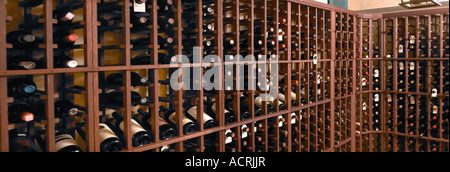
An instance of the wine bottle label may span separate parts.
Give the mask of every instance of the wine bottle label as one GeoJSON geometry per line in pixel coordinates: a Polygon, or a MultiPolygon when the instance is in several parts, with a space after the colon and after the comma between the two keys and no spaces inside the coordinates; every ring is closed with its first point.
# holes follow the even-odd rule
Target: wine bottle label
{"type": "Polygon", "coordinates": [[[387,95],[387,100],[390,104],[392,101],[392,96],[391,95],[387,95]]]}
{"type": "Polygon", "coordinates": [[[399,68],[400,70],[404,70],[405,68],[404,67],[404,63],[402,62],[399,63],[399,68]]]}
{"type": "Polygon", "coordinates": [[[166,121],[161,117],[159,115],[158,121],[159,119],[159,126],[166,125],[168,125],[167,121],[166,121]]]}
{"type": "MultiPolygon", "coordinates": [[[[183,114],[182,117],[182,124],[183,126],[191,122],[194,122],[188,118],[186,118],[183,114]]],[[[169,120],[176,124],[177,124],[176,119],[176,112],[172,113],[169,117],[169,120]]]]}
{"type": "Polygon", "coordinates": [[[435,98],[436,96],[437,98],[437,91],[438,93],[437,89],[433,89],[432,91],[432,95],[431,96],[435,98]]]}
{"type": "Polygon", "coordinates": [[[379,94],[375,94],[374,96],[374,100],[375,102],[379,102],[379,94]]]}
{"type": "Polygon", "coordinates": [[[242,125],[241,127],[241,131],[243,131],[241,135],[242,140],[243,139],[248,137],[248,132],[242,130],[244,130],[249,127],[246,125],[242,125]]]}
{"type": "Polygon", "coordinates": [[[67,147],[72,146],[79,146],[76,143],[76,142],[72,136],[68,134],[60,134],[62,135],[57,135],[55,138],[55,143],[56,150],[57,152],[67,147]]]}
{"type": "Polygon", "coordinates": [[[416,63],[412,62],[410,64],[410,69],[408,70],[415,70],[415,64],[416,63]]]}
{"type": "Polygon", "coordinates": [[[291,113],[291,124],[296,124],[296,119],[295,116],[296,118],[296,113],[291,113]]]}
{"type": "Polygon", "coordinates": [[[134,0],[133,2],[134,12],[146,12],[146,3],[140,3],[136,2],[140,0],[138,0],[134,0]]]}
{"type": "Polygon", "coordinates": [[[283,127],[284,120],[282,119],[284,119],[283,116],[279,116],[278,119],[279,119],[278,126],[279,127],[281,127],[279,128],[283,127]]]}
{"type": "Polygon", "coordinates": [[[410,96],[410,102],[411,104],[415,104],[415,97],[414,96],[410,96]]]}
{"type": "Polygon", "coordinates": [[[165,145],[161,147],[160,151],[163,152],[170,149],[168,145],[165,145]]]}
{"type": "Polygon", "coordinates": [[[118,138],[112,130],[105,124],[99,124],[99,135],[100,141],[101,143],[106,140],[110,138],[118,138]]]}
{"type": "MultiPolygon", "coordinates": [[[[216,109],[216,103],[214,103],[211,107],[211,108],[213,111],[217,112],[216,109]]],[[[225,107],[224,112],[224,114],[230,113],[225,107]]]]}
{"type": "MultiPolygon", "coordinates": [[[[195,106],[191,108],[186,112],[189,114],[195,119],[198,121],[197,110],[197,106],[195,106]]],[[[203,112],[203,114],[202,119],[204,123],[208,121],[213,120],[210,116],[203,112]]]]}
{"type": "Polygon", "coordinates": [[[376,69],[374,72],[374,77],[378,78],[379,76],[379,70],[376,69]]]}
{"type": "Polygon", "coordinates": [[[66,22],[67,21],[73,20],[75,18],[75,14],[74,14],[70,12],[67,12],[69,13],[65,13],[67,14],[61,18],[60,17],[60,21],[66,22]]]}
{"type": "Polygon", "coordinates": [[[399,47],[399,53],[404,53],[404,47],[405,46],[401,45],[399,47]]]}
{"type": "Polygon", "coordinates": [[[438,106],[433,106],[433,114],[438,114],[438,108],[439,110],[438,106]]]}
{"type": "MultiPolygon", "coordinates": [[[[233,137],[232,136],[228,136],[225,141],[225,144],[231,143],[233,141],[233,137]]],[[[233,132],[229,129],[228,128],[225,132],[226,137],[227,135],[232,133],[233,132]]]]}
{"type": "Polygon", "coordinates": [[[282,29],[279,29],[279,33],[280,33],[278,37],[278,41],[283,41],[283,33],[282,35],[283,31],[282,29]]]}
{"type": "Polygon", "coordinates": [[[263,107],[262,104],[262,98],[260,97],[256,97],[258,98],[255,98],[254,102],[258,107],[262,108],[263,107]]]}
{"type": "Polygon", "coordinates": [[[363,106],[362,104],[363,107],[362,108],[364,111],[367,110],[367,103],[363,102],[363,106]]]}
{"type": "Polygon", "coordinates": [[[393,65],[392,62],[388,62],[388,69],[391,70],[393,69],[393,65]]]}
{"type": "MultiPolygon", "coordinates": [[[[141,132],[146,132],[146,131],[138,122],[133,119],[131,119],[131,131],[132,135],[136,135],[134,134],[141,132]]],[[[119,126],[120,129],[125,132],[124,127],[124,122],[122,121],[119,126]]]]}
{"type": "Polygon", "coordinates": [[[318,59],[317,54],[314,54],[313,57],[313,64],[316,65],[318,64],[318,59]]]}
{"type": "Polygon", "coordinates": [[[411,35],[410,38],[410,42],[408,43],[412,44],[415,44],[415,41],[416,39],[414,35],[411,35]]]}

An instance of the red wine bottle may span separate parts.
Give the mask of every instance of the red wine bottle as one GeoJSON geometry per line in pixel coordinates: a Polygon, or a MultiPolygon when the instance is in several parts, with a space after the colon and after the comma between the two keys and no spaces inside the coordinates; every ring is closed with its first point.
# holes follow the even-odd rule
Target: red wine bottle
{"type": "Polygon", "coordinates": [[[69,49],[73,49],[75,43],[79,38],[76,34],[72,34],[66,31],[61,31],[54,34],[54,43],[58,45],[58,49],[64,50],[69,49]]]}
{"type": "Polygon", "coordinates": [[[34,120],[34,108],[30,105],[25,103],[19,102],[14,102],[8,106],[8,117],[9,123],[16,124],[21,123],[30,122],[34,120]]]}

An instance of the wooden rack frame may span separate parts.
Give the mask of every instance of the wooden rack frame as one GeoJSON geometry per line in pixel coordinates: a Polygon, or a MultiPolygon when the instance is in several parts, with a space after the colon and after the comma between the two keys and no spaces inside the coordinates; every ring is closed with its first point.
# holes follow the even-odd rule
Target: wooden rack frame
{"type": "MultiPolygon", "coordinates": [[[[448,68],[448,57],[443,57],[446,38],[440,37],[440,57],[425,58],[399,57],[397,48],[398,28],[405,27],[405,36],[414,33],[419,38],[419,32],[408,31],[408,26],[400,25],[399,21],[416,23],[418,29],[422,18],[427,21],[429,28],[435,27],[439,35],[448,35],[448,8],[432,10],[386,14],[363,14],[312,1],[284,0],[215,0],[212,4],[214,20],[203,20],[203,9],[205,1],[195,0],[196,42],[203,51],[207,49],[203,40],[213,37],[214,45],[210,50],[224,60],[225,53],[240,54],[275,54],[279,56],[279,76],[284,76],[284,81],[278,84],[287,97],[279,102],[280,96],[272,102],[262,102],[262,116],[256,116],[255,97],[268,91],[239,90],[240,80],[256,78],[255,72],[250,72],[247,79],[235,74],[243,71],[237,66],[232,69],[234,81],[233,90],[218,90],[214,96],[201,89],[193,93],[170,91],[170,98],[160,97],[160,90],[166,77],[160,77],[167,71],[184,68],[198,68],[191,75],[203,76],[208,70],[204,68],[203,60],[188,64],[180,64],[176,67],[159,63],[158,56],[161,47],[158,43],[158,0],[147,1],[147,11],[152,19],[145,34],[151,43],[144,50],[151,58],[151,63],[146,65],[131,65],[132,55],[139,51],[130,43],[134,34],[130,15],[132,2],[126,0],[119,3],[122,21],[112,32],[120,35],[118,45],[106,45],[104,38],[108,36],[102,30],[100,6],[104,1],[80,1],[83,5],[83,45],[84,66],[71,69],[53,69],[54,46],[53,41],[53,0],[44,0],[43,31],[46,42],[41,46],[47,59],[47,69],[25,70],[7,70],[8,51],[13,47],[6,43],[7,23],[15,19],[6,13],[6,0],[0,0],[0,47],[0,152],[9,152],[9,130],[16,127],[8,123],[8,104],[15,100],[7,95],[8,78],[22,76],[44,76],[44,94],[40,98],[46,101],[45,151],[55,152],[55,124],[60,121],[54,117],[54,102],[61,96],[55,86],[59,81],[59,75],[79,75],[85,80],[82,84],[85,89],[77,99],[84,102],[86,111],[83,117],[86,135],[84,151],[100,152],[99,126],[109,114],[101,104],[101,96],[106,90],[101,83],[105,78],[105,73],[122,72],[124,77],[124,85],[118,89],[124,92],[124,106],[116,110],[124,116],[124,152],[160,151],[165,145],[175,145],[174,151],[211,151],[205,141],[209,135],[216,135],[213,151],[264,152],[272,151],[299,152],[324,152],[421,151],[417,143],[413,151],[399,148],[399,140],[413,139],[439,142],[439,151],[448,151],[448,139],[441,134],[437,137],[424,137],[399,131],[395,126],[391,132],[386,124],[391,116],[398,116],[398,102],[393,101],[391,110],[386,96],[391,95],[394,101],[401,96],[415,95],[418,102],[420,96],[430,96],[432,79],[427,79],[428,92],[412,91],[398,91],[397,84],[393,84],[393,90],[387,90],[387,63],[393,63],[393,83],[398,83],[397,68],[399,61],[425,62],[430,66],[435,60],[440,62],[439,109],[444,109],[442,103],[448,96],[443,85],[444,66],[448,68]],[[131,128],[134,109],[131,105],[132,90],[136,89],[131,84],[131,72],[143,73],[151,82],[141,90],[152,101],[140,109],[152,113],[151,126],[159,126],[159,106],[167,104],[167,98],[171,102],[176,113],[175,123],[182,124],[184,111],[183,102],[197,106],[198,132],[183,134],[183,127],[177,125],[178,136],[168,140],[161,140],[158,134],[154,134],[153,143],[133,148],[131,128]],[[216,102],[216,119],[218,126],[208,129],[204,128],[203,119],[204,99],[216,102]],[[116,46],[113,50],[121,52],[120,64],[106,65],[107,49],[116,46]],[[374,97],[377,93],[380,97],[380,129],[374,128],[374,97]],[[233,108],[236,122],[227,125],[224,113],[229,103],[233,108]],[[246,105],[251,115],[250,119],[241,119],[241,104],[246,105]],[[213,35],[204,35],[201,31],[205,23],[213,25],[213,35]],[[380,70],[379,90],[374,89],[374,69],[380,70]],[[226,144],[228,130],[236,133],[230,144],[226,144]],[[392,43],[388,45],[388,26],[393,26],[392,43]],[[231,48],[225,48],[225,40],[235,40],[231,48]],[[248,39],[248,47],[239,46],[244,39],[248,39]],[[188,149],[192,146],[191,139],[197,139],[193,149],[188,149]],[[245,100],[240,98],[242,94],[247,94],[249,98],[245,100]],[[262,30],[260,35],[255,33],[257,26],[262,30]],[[265,32],[272,29],[272,35],[266,36],[265,32]],[[392,52],[392,58],[387,58],[388,52],[392,52]],[[379,45],[379,51],[374,50],[375,45],[379,45]],[[285,33],[279,37],[280,29],[285,33]],[[284,104],[285,110],[280,107],[286,99],[284,104]],[[363,79],[368,80],[363,87],[363,79]],[[260,46],[256,40],[263,42],[260,46]]],[[[186,48],[183,42],[183,17],[188,12],[183,9],[184,0],[174,0],[173,18],[175,22],[173,54],[183,54],[186,48]]],[[[444,111],[440,110],[439,129],[448,132],[448,128],[442,128],[444,111]]],[[[223,63],[220,77],[226,77],[228,63],[223,63]]],[[[239,66],[252,64],[238,58],[233,62],[239,66]]],[[[159,133],[159,127],[152,127],[149,132],[159,133]]],[[[431,78],[432,68],[427,68],[427,78],[431,78]]],[[[393,125],[398,125],[397,118],[393,118],[393,125]]],[[[220,83],[222,88],[228,88],[224,83],[220,83]]],[[[430,46],[427,54],[433,53],[430,46]]],[[[429,121],[432,113],[428,111],[429,121]]],[[[426,151],[432,151],[429,145],[426,151]]],[[[429,31],[428,38],[433,35],[429,31]]]]}

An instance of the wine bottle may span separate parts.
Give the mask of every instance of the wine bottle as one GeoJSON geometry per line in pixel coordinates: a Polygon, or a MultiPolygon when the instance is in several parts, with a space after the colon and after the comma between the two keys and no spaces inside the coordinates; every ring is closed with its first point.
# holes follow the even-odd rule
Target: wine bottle
{"type": "Polygon", "coordinates": [[[132,59],[131,60],[131,65],[148,65],[152,64],[152,57],[146,54],[142,54],[144,55],[139,55],[135,57],[132,59]]]}
{"type": "Polygon", "coordinates": [[[106,124],[104,123],[100,123],[99,126],[99,131],[100,151],[103,152],[118,152],[122,150],[123,145],[120,141],[120,140],[110,127],[106,124]]]}
{"type": "MultiPolygon", "coordinates": [[[[208,114],[212,117],[216,117],[216,103],[214,102],[209,102],[205,101],[204,103],[205,107],[205,112],[208,114]]],[[[230,124],[236,122],[236,117],[232,114],[234,113],[230,111],[229,108],[225,108],[224,110],[225,116],[225,124],[230,124]]]]}
{"type": "Polygon", "coordinates": [[[26,56],[11,56],[13,57],[8,57],[7,64],[7,69],[10,70],[28,70],[35,69],[37,65],[35,60],[33,58],[26,56]]]}
{"type": "MultiPolygon", "coordinates": [[[[217,126],[218,126],[217,122],[207,114],[204,112],[203,112],[202,116],[203,126],[204,124],[204,129],[208,129],[213,128],[217,126]]],[[[198,122],[197,110],[197,106],[188,106],[185,111],[185,116],[194,121],[198,122]]]]}
{"type": "MultiPolygon", "coordinates": [[[[53,58],[53,67],[56,68],[74,68],[78,66],[78,62],[72,59],[73,58],[67,55],[58,55],[53,58]]],[[[38,68],[42,69],[46,68],[47,63],[46,62],[46,58],[42,58],[38,60],[38,68]]]]}
{"type": "Polygon", "coordinates": [[[398,50],[398,57],[404,57],[404,55],[405,49],[403,45],[399,45],[398,50]]]}
{"type": "Polygon", "coordinates": [[[72,34],[67,31],[59,31],[61,32],[56,32],[54,35],[54,43],[58,45],[58,49],[65,50],[69,49],[73,49],[75,43],[79,38],[76,34],[72,34]]]}
{"type": "MultiPolygon", "coordinates": [[[[167,107],[161,106],[160,107],[160,112],[161,110],[160,116],[172,125],[175,126],[177,126],[176,116],[176,112],[174,110],[166,108],[167,107]]],[[[186,118],[183,114],[182,116],[182,125],[181,123],[183,129],[183,133],[186,134],[192,133],[198,131],[199,129],[198,125],[191,120],[192,119],[186,118]]]]}
{"type": "Polygon", "coordinates": [[[20,132],[15,129],[9,131],[9,151],[12,152],[38,152],[38,149],[36,145],[35,144],[34,139],[27,135],[28,134],[22,133],[20,132]]]}
{"type": "Polygon", "coordinates": [[[7,43],[8,43],[12,44],[14,49],[25,49],[23,50],[36,49],[38,46],[38,39],[36,36],[29,32],[22,30],[16,30],[18,31],[14,31],[7,34],[7,40],[6,38],[7,43]]]}
{"type": "Polygon", "coordinates": [[[77,107],[75,107],[74,103],[70,101],[64,99],[60,99],[55,102],[55,117],[60,118],[65,118],[71,116],[77,115],[79,110],[77,107]]]}
{"type": "Polygon", "coordinates": [[[83,152],[82,150],[77,144],[74,138],[64,130],[62,129],[57,129],[55,133],[56,133],[55,140],[56,152],[83,152]]]}
{"type": "MultiPolygon", "coordinates": [[[[123,86],[123,73],[112,73],[114,74],[110,74],[106,79],[106,83],[107,85],[118,86],[123,86]]],[[[138,73],[132,72],[131,73],[131,86],[135,87],[140,86],[148,86],[148,78],[146,77],[141,77],[138,73]]]]}
{"type": "Polygon", "coordinates": [[[8,106],[8,117],[9,123],[13,124],[17,124],[21,123],[30,122],[34,120],[35,112],[34,108],[30,105],[25,103],[19,102],[15,102],[9,105],[8,106]]]}
{"type": "Polygon", "coordinates": [[[416,37],[413,35],[412,34],[409,38],[409,47],[407,47],[411,50],[414,50],[416,47],[416,37]]]}
{"type": "Polygon", "coordinates": [[[24,78],[17,78],[19,79],[14,79],[8,82],[8,95],[9,97],[20,98],[24,98],[32,96],[36,91],[36,84],[31,80],[24,78]]]}
{"type": "MultiPolygon", "coordinates": [[[[157,116],[159,124],[159,139],[162,140],[168,140],[168,139],[176,137],[178,135],[178,131],[172,126],[164,120],[161,116],[157,116]]],[[[147,127],[148,129],[152,128],[151,125],[150,121],[152,117],[151,113],[149,112],[143,112],[142,110],[138,110],[139,112],[142,116],[142,120],[143,126],[147,127]]]]}
{"type": "Polygon", "coordinates": [[[66,7],[67,8],[60,8],[56,10],[53,12],[54,18],[58,20],[58,25],[62,26],[66,25],[71,24],[76,15],[66,7]]]}
{"type": "Polygon", "coordinates": [[[69,56],[65,55],[61,55],[59,56],[55,56],[53,60],[54,60],[54,68],[74,68],[78,66],[78,62],[74,60],[69,56]]]}
{"type": "Polygon", "coordinates": [[[130,16],[130,22],[131,22],[133,26],[133,30],[141,29],[146,29],[145,27],[152,23],[150,18],[152,16],[150,14],[145,12],[146,13],[140,13],[132,12],[130,16]]]}
{"type": "MultiPolygon", "coordinates": [[[[112,91],[114,92],[107,93],[105,97],[105,104],[110,105],[122,107],[124,106],[123,97],[124,99],[123,92],[119,91],[112,91]]],[[[148,101],[148,99],[144,97],[141,97],[139,93],[132,91],[131,94],[131,104],[132,106],[145,105],[148,101]]]]}
{"type": "Polygon", "coordinates": [[[146,0],[130,0],[133,4],[133,12],[146,12],[146,0]]]}
{"type": "MultiPolygon", "coordinates": [[[[132,118],[131,121],[131,131],[127,131],[130,132],[132,135],[132,145],[135,147],[137,147],[145,145],[151,143],[153,139],[153,136],[146,130],[142,127],[142,126],[136,119],[132,118]]],[[[121,129],[120,130],[123,132],[125,132],[124,125],[124,120],[122,115],[116,112],[111,115],[117,120],[116,123],[116,127],[121,129]]]]}

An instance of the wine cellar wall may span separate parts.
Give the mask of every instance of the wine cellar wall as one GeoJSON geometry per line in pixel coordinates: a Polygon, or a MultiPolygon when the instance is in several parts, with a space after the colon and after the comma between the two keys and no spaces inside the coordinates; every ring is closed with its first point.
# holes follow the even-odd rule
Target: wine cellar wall
{"type": "Polygon", "coordinates": [[[102,0],[95,1],[74,0],[0,0],[0,152],[249,152],[449,152],[449,18],[448,7],[439,9],[381,14],[364,14],[312,1],[282,0],[102,0]]]}

